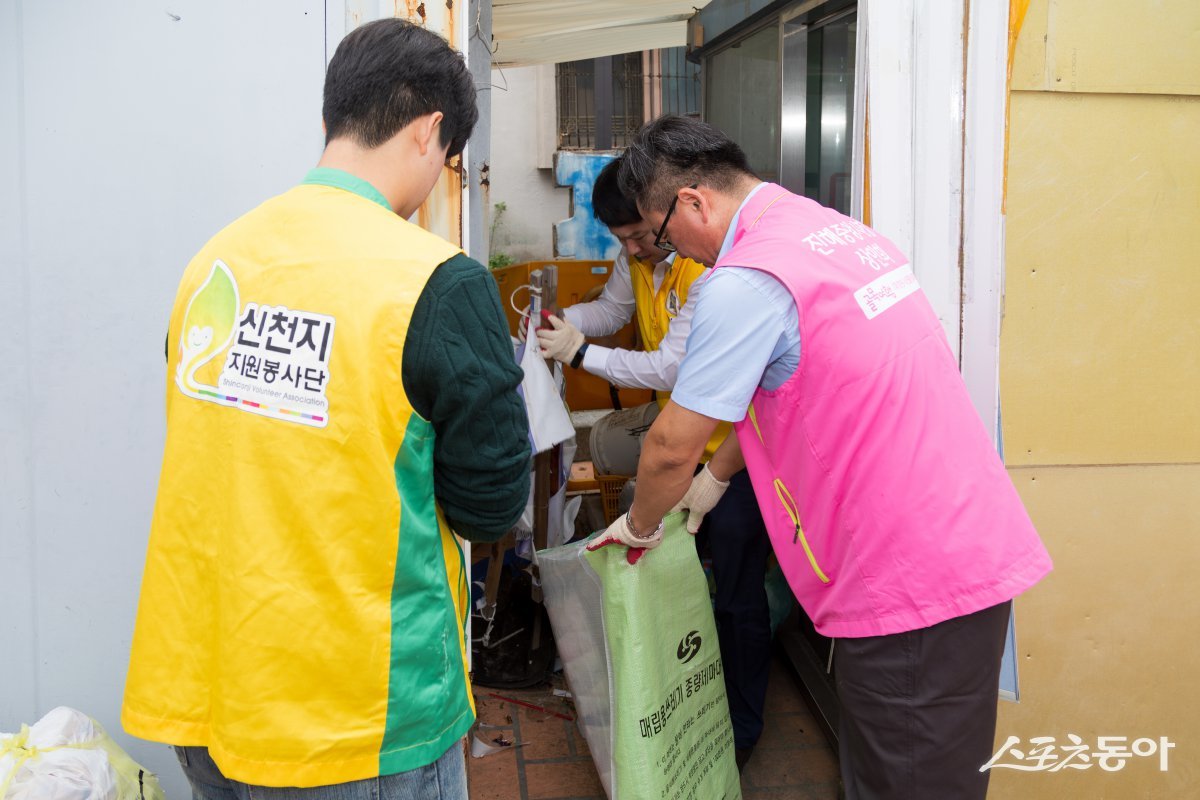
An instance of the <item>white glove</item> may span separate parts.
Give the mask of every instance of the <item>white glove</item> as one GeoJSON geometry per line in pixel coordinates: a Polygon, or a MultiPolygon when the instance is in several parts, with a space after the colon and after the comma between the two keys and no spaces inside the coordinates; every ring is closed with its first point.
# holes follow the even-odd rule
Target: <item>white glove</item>
{"type": "Polygon", "coordinates": [[[647,537],[639,536],[630,523],[628,513],[621,515],[607,528],[603,534],[585,546],[587,550],[594,551],[611,544],[621,544],[629,548],[626,555],[629,563],[634,565],[645,551],[657,547],[661,542],[663,534],[663,526],[661,522],[647,537]]]}
{"type": "Polygon", "coordinates": [[[713,509],[729,486],[729,481],[719,481],[711,472],[706,463],[701,471],[695,475],[689,488],[679,503],[673,508],[672,512],[685,508],[689,510],[686,526],[690,534],[696,534],[706,514],[713,509]]]}
{"type": "Polygon", "coordinates": [[[570,364],[580,347],[585,342],[585,337],[577,327],[553,315],[547,315],[546,319],[553,328],[549,330],[540,328],[535,332],[544,356],[552,358],[565,364],[570,364]]]}

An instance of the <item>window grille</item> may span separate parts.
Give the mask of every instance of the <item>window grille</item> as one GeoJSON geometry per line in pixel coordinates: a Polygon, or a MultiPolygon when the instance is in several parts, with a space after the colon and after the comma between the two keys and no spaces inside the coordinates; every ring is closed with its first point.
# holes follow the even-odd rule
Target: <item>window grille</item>
{"type": "Polygon", "coordinates": [[[643,97],[644,81],[641,52],[556,64],[556,83],[558,118],[558,148],[566,150],[604,150],[625,148],[645,120],[643,97]]]}
{"type": "Polygon", "coordinates": [[[661,113],[685,116],[699,116],[701,87],[700,78],[700,65],[689,62],[686,58],[686,48],[680,47],[659,50],[660,75],[651,75],[651,79],[661,85],[661,113]]]}
{"type": "Polygon", "coordinates": [[[626,148],[643,123],[661,114],[700,116],[700,66],[687,61],[684,47],[629,54],[556,64],[558,150],[605,150],[626,148]]]}

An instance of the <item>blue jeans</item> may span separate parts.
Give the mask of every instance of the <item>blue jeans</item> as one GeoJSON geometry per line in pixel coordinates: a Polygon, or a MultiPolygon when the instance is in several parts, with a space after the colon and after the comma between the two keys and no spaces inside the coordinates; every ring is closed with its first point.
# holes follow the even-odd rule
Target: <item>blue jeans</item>
{"type": "Polygon", "coordinates": [[[211,758],[206,747],[174,747],[179,762],[192,788],[192,800],[467,800],[466,770],[462,741],[454,743],[435,763],[409,771],[357,781],[307,788],[269,787],[246,784],[226,778],[211,758]]]}

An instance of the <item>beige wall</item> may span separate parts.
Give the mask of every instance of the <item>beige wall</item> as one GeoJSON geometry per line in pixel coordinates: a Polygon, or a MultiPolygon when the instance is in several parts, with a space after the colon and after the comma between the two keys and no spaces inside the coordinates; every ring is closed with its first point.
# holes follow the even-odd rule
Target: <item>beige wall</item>
{"type": "Polygon", "coordinates": [[[1200,3],[1190,0],[1113,4],[1082,0],[1033,0],[1019,39],[1013,74],[1008,200],[1006,301],[1001,343],[1001,378],[1006,456],[1014,480],[1057,565],[1053,574],[1017,602],[1022,703],[1002,703],[996,745],[1016,735],[1027,753],[1032,737],[1078,735],[1094,749],[1100,735],[1174,741],[1166,773],[1157,756],[1133,759],[1115,773],[1093,767],[1054,773],[994,770],[992,798],[1200,798],[1200,401],[1200,3]]]}

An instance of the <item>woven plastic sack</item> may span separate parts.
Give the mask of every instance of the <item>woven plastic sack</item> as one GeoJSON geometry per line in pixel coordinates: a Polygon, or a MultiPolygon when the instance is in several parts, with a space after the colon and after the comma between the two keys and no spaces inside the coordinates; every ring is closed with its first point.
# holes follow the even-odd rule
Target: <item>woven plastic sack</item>
{"type": "Polygon", "coordinates": [[[741,794],[716,631],[706,581],[697,556],[693,538],[685,531],[683,512],[668,516],[662,544],[631,565],[622,546],[608,546],[589,554],[580,542],[538,552],[539,570],[558,649],[575,701],[579,724],[610,800],[736,800],[741,794]]]}
{"type": "Polygon", "coordinates": [[[125,753],[97,722],[81,712],[61,705],[54,709],[31,727],[24,725],[18,734],[0,734],[0,800],[164,800],[164,794],[155,775],[144,770],[125,753]]]}

